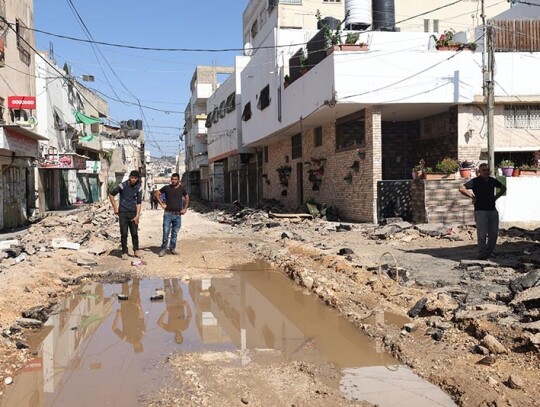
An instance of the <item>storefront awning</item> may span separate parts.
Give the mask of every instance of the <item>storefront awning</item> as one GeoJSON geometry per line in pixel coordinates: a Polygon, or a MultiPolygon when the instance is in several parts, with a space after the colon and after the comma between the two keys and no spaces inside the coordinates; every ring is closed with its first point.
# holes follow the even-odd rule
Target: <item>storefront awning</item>
{"type": "Polygon", "coordinates": [[[39,155],[39,141],[44,141],[48,139],[28,129],[15,125],[0,125],[0,148],[11,152],[20,157],[33,158],[37,158],[39,155]]]}

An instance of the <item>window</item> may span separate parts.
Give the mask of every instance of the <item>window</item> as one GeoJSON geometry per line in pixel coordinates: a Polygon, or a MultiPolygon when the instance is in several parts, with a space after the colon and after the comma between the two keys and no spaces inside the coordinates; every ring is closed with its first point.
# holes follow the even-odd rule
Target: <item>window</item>
{"type": "Polygon", "coordinates": [[[270,96],[269,85],[266,85],[261,91],[259,97],[258,104],[257,102],[257,107],[259,110],[263,110],[270,105],[270,96]]]}
{"type": "Polygon", "coordinates": [[[318,147],[322,146],[323,142],[323,131],[322,127],[316,127],[314,133],[314,147],[318,147]]]}
{"type": "Polygon", "coordinates": [[[207,114],[206,123],[205,121],[205,126],[206,128],[210,128],[212,127],[213,117],[213,112],[211,112],[207,114]]]}
{"type": "Polygon", "coordinates": [[[424,19],[424,32],[430,32],[430,20],[428,19],[424,19]]]}
{"type": "Polygon", "coordinates": [[[227,97],[226,104],[226,113],[228,113],[233,112],[236,108],[235,93],[233,92],[227,97]]]}
{"type": "Polygon", "coordinates": [[[222,101],[219,107],[219,117],[221,118],[225,117],[226,113],[225,103],[227,102],[223,101],[222,101]]]}
{"type": "Polygon", "coordinates": [[[251,104],[249,101],[244,107],[241,119],[246,122],[250,120],[252,115],[251,104]]]}
{"type": "Polygon", "coordinates": [[[540,105],[505,105],[504,110],[504,126],[507,128],[521,128],[540,129],[540,105]]]}
{"type": "Polygon", "coordinates": [[[433,31],[438,33],[439,31],[439,19],[434,19],[433,22],[433,31]]]}
{"type": "Polygon", "coordinates": [[[213,123],[217,123],[219,120],[219,114],[218,107],[216,106],[213,111],[212,116],[212,121],[213,123]]]}
{"type": "Polygon", "coordinates": [[[20,58],[26,65],[30,65],[31,59],[30,60],[29,43],[29,37],[28,30],[24,24],[17,18],[15,27],[16,35],[16,45],[19,50],[20,58]]]}
{"type": "Polygon", "coordinates": [[[267,163],[268,163],[269,157],[269,150],[268,146],[265,146],[264,149],[264,162],[267,163]]]}
{"type": "Polygon", "coordinates": [[[5,101],[5,99],[1,97],[0,98],[0,123],[5,123],[4,115],[5,111],[5,105],[4,107],[5,101]]]}
{"type": "Polygon", "coordinates": [[[251,28],[251,37],[254,38],[258,33],[258,20],[256,20],[253,24],[251,28]]]}
{"type": "Polygon", "coordinates": [[[91,133],[94,134],[98,134],[100,130],[100,123],[92,123],[90,127],[91,127],[91,133]]]}
{"type": "Polygon", "coordinates": [[[365,133],[364,110],[360,111],[344,117],[336,121],[336,151],[351,149],[354,148],[363,147],[365,142],[365,133]]]}
{"type": "Polygon", "coordinates": [[[302,134],[300,133],[295,135],[291,137],[292,150],[291,155],[292,159],[302,158],[302,134]]]}

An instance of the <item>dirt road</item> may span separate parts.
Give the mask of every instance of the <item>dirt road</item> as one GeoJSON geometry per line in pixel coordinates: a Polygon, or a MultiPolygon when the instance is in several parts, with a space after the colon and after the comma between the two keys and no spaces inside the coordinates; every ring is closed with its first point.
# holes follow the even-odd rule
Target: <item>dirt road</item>
{"type": "MultiPolygon", "coordinates": [[[[412,240],[374,240],[367,236],[363,227],[353,225],[350,231],[336,233],[335,224],[319,221],[279,221],[261,229],[259,225],[215,222],[227,215],[199,206],[199,212],[190,210],[184,218],[179,240],[179,255],[158,256],[161,239],[161,210],[145,210],[141,222],[141,245],[146,265],[133,267],[131,261],[121,261],[115,239],[98,242],[106,247],[101,255],[93,255],[96,265],[77,264],[82,254],[96,244],[92,237],[83,244],[79,252],[62,249],[39,252],[20,263],[4,267],[0,275],[0,323],[3,331],[10,329],[23,311],[38,305],[53,305],[62,297],[78,289],[80,283],[110,272],[125,272],[141,278],[178,278],[191,287],[192,283],[230,276],[232,270],[259,259],[267,260],[296,283],[299,297],[307,296],[336,310],[356,326],[359,334],[368,334],[375,347],[385,349],[422,377],[442,388],[459,405],[539,405],[540,395],[537,384],[540,376],[539,350],[530,344],[529,334],[515,324],[508,303],[496,299],[508,292],[506,285],[516,272],[512,269],[490,264],[492,270],[455,268],[460,260],[473,252],[471,236],[464,232],[462,242],[417,236],[412,240]],[[387,251],[391,253],[402,268],[409,271],[409,283],[398,285],[379,273],[378,262],[387,251]],[[427,298],[427,306],[405,331],[406,313],[422,298],[427,298]],[[485,311],[488,305],[496,308],[476,314],[477,318],[456,318],[456,311],[485,311]],[[463,291],[475,293],[471,309],[463,306],[463,291]],[[486,334],[493,336],[502,347],[497,353],[486,341],[486,334]],[[489,364],[477,364],[486,356],[478,353],[486,348],[492,359],[489,364]],[[351,248],[352,255],[338,256],[338,248],[351,248]]],[[[250,363],[245,363],[246,353],[232,349],[224,351],[173,352],[164,362],[170,378],[151,394],[141,395],[140,403],[148,406],[179,405],[294,405],[298,406],[337,405],[369,405],[369,403],[345,398],[339,388],[342,373],[334,364],[309,357],[302,360],[284,359],[265,349],[256,350],[249,354],[250,363]]],[[[26,338],[24,329],[22,333],[5,332],[0,341],[0,372],[3,379],[17,376],[34,349],[17,349],[17,341],[26,338]]],[[[234,326],[237,320],[234,305],[223,304],[222,308],[234,326]]],[[[520,241],[520,250],[537,253],[537,242],[520,241]]],[[[268,329],[262,326],[263,343],[273,343],[268,329]]],[[[256,324],[255,315],[246,308],[247,323],[256,324]]],[[[82,227],[73,219],[63,225],[67,227],[82,227]]],[[[89,222],[83,225],[93,231],[97,227],[89,222]]],[[[534,310],[528,309],[527,314],[535,321],[534,310]]],[[[113,234],[118,225],[107,225],[113,234]]],[[[201,321],[211,314],[202,313],[201,321]]]]}

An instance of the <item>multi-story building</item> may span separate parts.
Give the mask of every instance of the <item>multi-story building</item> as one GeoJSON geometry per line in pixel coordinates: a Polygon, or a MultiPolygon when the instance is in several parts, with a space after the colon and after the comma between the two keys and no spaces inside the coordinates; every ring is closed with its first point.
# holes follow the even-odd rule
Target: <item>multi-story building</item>
{"type": "Polygon", "coordinates": [[[190,100],[185,110],[185,122],[184,127],[186,163],[186,168],[188,183],[188,187],[193,195],[199,195],[205,199],[209,198],[209,178],[208,159],[207,136],[207,129],[205,125],[207,117],[207,102],[209,98],[218,87],[219,83],[219,75],[228,74],[233,73],[234,69],[228,67],[206,66],[198,66],[195,71],[190,84],[191,95],[190,100]]]}
{"type": "Polygon", "coordinates": [[[24,223],[35,211],[34,166],[39,155],[39,140],[45,139],[36,132],[36,111],[40,108],[36,103],[34,58],[33,5],[32,0],[0,0],[0,229],[15,227],[24,223]]]}
{"type": "Polygon", "coordinates": [[[242,126],[240,105],[242,107],[240,76],[244,67],[249,61],[249,57],[235,57],[235,72],[227,78],[208,100],[206,125],[208,132],[209,188],[210,192],[209,200],[216,202],[233,202],[237,200],[245,204],[256,204],[261,197],[262,189],[260,182],[261,178],[257,176],[263,159],[255,154],[255,149],[244,147],[242,143],[242,126]]]}
{"type": "MultiPolygon", "coordinates": [[[[312,26],[292,29],[280,26],[281,2],[267,9],[265,1],[252,0],[244,12],[244,40],[251,35],[246,51],[252,57],[241,73],[242,127],[243,146],[263,149],[263,197],[278,199],[293,209],[310,200],[338,208],[342,217],[353,220],[375,222],[385,215],[396,214],[397,207],[409,207],[422,201],[425,221],[463,221],[462,212],[471,213],[469,203],[461,202],[457,193],[458,180],[443,186],[422,184],[405,194],[393,191],[391,200],[382,209],[385,194],[380,193],[385,181],[410,179],[410,169],[423,158],[431,167],[447,156],[461,160],[483,161],[487,159],[486,118],[483,73],[483,40],[479,34],[475,44],[452,51],[438,50],[432,31],[403,29],[395,15],[387,10],[383,20],[376,7],[363,14],[350,9],[346,26],[355,27],[356,31],[343,31],[343,40],[347,34],[359,34],[358,42],[366,44],[354,51],[328,46],[329,36],[312,26]],[[375,19],[383,31],[371,30],[375,19]],[[437,198],[436,206],[428,207],[428,200],[437,198]],[[449,209],[453,206],[458,208],[459,216],[449,209]],[[257,22],[257,30],[247,29],[257,22]]],[[[512,49],[499,47],[494,55],[497,62],[495,124],[496,163],[509,156],[522,163],[530,163],[539,149],[540,130],[536,122],[540,90],[528,80],[538,67],[537,58],[525,52],[504,52],[512,49]]],[[[470,43],[471,35],[458,33],[454,40],[470,43]]],[[[417,8],[410,16],[418,15],[427,10],[417,8]]],[[[442,17],[439,28],[451,25],[442,17]]]]}
{"type": "Polygon", "coordinates": [[[108,116],[108,105],[106,101],[79,83],[77,79],[59,67],[44,53],[40,53],[36,59],[36,87],[38,91],[37,101],[40,108],[37,113],[38,122],[37,127],[38,132],[46,136],[48,141],[41,143],[41,153],[36,180],[38,192],[38,206],[41,212],[58,209],[80,203],[89,203],[98,201],[106,196],[106,183],[102,175],[102,151],[100,134],[103,128],[101,119],[108,116]]]}

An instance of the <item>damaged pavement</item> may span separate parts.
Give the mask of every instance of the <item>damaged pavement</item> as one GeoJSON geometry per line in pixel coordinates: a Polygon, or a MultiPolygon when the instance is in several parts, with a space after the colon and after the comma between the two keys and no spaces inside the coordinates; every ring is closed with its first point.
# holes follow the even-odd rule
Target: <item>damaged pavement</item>
{"type": "MultiPolygon", "coordinates": [[[[315,214],[286,214],[274,203],[255,209],[232,206],[210,208],[195,202],[195,210],[189,212],[180,240],[180,253],[191,252],[178,259],[164,258],[181,265],[183,279],[189,278],[203,270],[212,274],[223,273],[223,265],[243,263],[246,258],[266,260],[293,280],[304,290],[338,311],[374,341],[416,372],[448,393],[458,405],[535,405],[540,395],[537,384],[540,366],[540,230],[509,229],[501,231],[496,257],[489,261],[475,261],[475,228],[459,225],[413,225],[398,218],[387,220],[385,225],[356,224],[322,219],[315,214]]],[[[68,216],[51,216],[33,225],[14,239],[0,241],[0,279],[7,294],[1,305],[2,354],[18,349],[11,357],[1,357],[2,381],[11,378],[29,355],[24,332],[38,327],[46,321],[59,297],[74,291],[82,282],[107,276],[114,279],[118,272],[126,278],[132,273],[158,275],[176,273],[174,269],[163,271],[155,252],[144,248],[146,266],[139,268],[122,263],[115,254],[119,241],[118,225],[109,205],[94,204],[68,216]],[[19,283],[13,284],[13,276],[22,276],[19,283]],[[29,279],[38,279],[30,286],[29,279]]],[[[154,225],[146,224],[144,211],[141,230],[147,242],[157,247],[161,231],[154,225]]]]}

